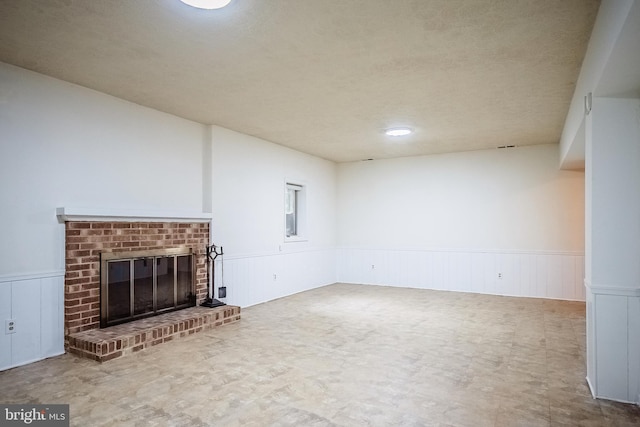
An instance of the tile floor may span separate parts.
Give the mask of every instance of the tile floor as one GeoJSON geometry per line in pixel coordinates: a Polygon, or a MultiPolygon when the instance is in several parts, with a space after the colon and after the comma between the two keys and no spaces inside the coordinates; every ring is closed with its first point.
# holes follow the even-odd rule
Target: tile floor
{"type": "Polygon", "coordinates": [[[242,321],[168,343],[103,364],[67,355],[0,372],[0,403],[70,403],[71,425],[84,426],[563,426],[640,426],[640,407],[592,399],[585,383],[585,316],[583,303],[397,288],[336,284],[244,309],[242,321]]]}

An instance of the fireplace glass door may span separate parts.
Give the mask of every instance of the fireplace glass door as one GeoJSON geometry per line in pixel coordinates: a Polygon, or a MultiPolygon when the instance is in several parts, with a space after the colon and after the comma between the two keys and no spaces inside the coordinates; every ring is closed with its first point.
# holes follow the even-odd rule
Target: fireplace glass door
{"type": "Polygon", "coordinates": [[[171,249],[142,252],[114,253],[101,253],[101,328],[195,305],[194,280],[194,262],[191,250],[179,249],[171,249]]]}

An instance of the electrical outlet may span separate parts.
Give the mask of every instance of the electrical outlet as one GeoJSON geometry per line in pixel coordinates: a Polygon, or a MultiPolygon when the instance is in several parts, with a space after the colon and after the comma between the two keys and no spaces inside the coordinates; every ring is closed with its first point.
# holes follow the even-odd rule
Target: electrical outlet
{"type": "Polygon", "coordinates": [[[273,279],[274,281],[277,280],[277,275],[275,274],[273,274],[273,279]]]}
{"type": "Polygon", "coordinates": [[[6,319],[5,324],[5,334],[14,334],[16,331],[16,323],[14,319],[6,319]]]}
{"type": "Polygon", "coordinates": [[[371,266],[372,271],[374,268],[375,270],[375,266],[373,263],[371,266]]]}
{"type": "Polygon", "coordinates": [[[498,273],[498,279],[502,279],[503,277],[502,273],[498,273]]]}

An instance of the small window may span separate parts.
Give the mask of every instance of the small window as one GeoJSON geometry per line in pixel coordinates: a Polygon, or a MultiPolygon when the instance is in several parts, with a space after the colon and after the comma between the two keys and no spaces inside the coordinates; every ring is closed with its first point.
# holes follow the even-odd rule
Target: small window
{"type": "Polygon", "coordinates": [[[298,240],[303,237],[305,202],[305,187],[301,185],[292,183],[286,183],[285,194],[285,237],[289,240],[298,240]]]}

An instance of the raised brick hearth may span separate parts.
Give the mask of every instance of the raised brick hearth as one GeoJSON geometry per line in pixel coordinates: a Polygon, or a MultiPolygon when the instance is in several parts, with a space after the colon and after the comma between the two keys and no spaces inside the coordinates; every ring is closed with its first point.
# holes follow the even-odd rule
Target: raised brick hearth
{"type": "Polygon", "coordinates": [[[214,308],[194,307],[131,322],[103,329],[94,329],[73,334],[68,337],[68,351],[74,354],[101,362],[111,360],[159,344],[240,320],[240,307],[234,306],[223,306],[214,308]]]}
{"type": "Polygon", "coordinates": [[[240,319],[240,307],[226,306],[216,309],[207,309],[196,307],[108,328],[100,330],[100,254],[106,252],[124,252],[179,248],[190,248],[195,258],[195,283],[196,305],[200,304],[207,295],[206,248],[209,243],[209,222],[135,222],[113,221],[67,221],[65,223],[66,266],[65,281],[65,314],[64,319],[65,347],[68,351],[97,360],[104,361],[171,339],[240,319]]]}

